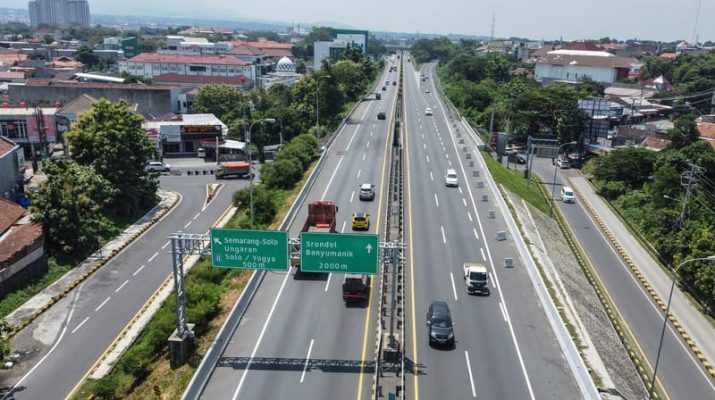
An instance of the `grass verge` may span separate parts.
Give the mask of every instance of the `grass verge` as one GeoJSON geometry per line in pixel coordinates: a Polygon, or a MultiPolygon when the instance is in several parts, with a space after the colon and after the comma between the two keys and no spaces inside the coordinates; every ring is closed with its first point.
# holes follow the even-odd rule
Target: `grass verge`
{"type": "Polygon", "coordinates": [[[545,213],[549,214],[551,211],[544,197],[539,189],[540,182],[532,176],[531,186],[527,185],[527,181],[523,175],[523,171],[519,171],[508,169],[501,165],[486,152],[482,152],[484,160],[496,183],[500,184],[516,195],[522,198],[533,206],[545,213]]]}

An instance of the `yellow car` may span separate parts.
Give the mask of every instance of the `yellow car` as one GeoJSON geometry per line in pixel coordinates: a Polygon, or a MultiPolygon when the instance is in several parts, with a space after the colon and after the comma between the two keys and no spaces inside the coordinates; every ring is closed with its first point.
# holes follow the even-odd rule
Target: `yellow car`
{"type": "Polygon", "coordinates": [[[352,230],[368,230],[370,226],[370,218],[369,214],[362,212],[352,213],[352,230]]]}

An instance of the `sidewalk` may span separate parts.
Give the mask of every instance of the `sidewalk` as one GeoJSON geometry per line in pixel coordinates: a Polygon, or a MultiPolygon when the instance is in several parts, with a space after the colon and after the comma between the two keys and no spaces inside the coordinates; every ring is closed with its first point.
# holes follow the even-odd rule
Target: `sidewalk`
{"type": "MultiPolygon", "coordinates": [[[[662,302],[667,302],[672,280],[670,275],[666,273],[654,258],[631,233],[621,220],[595,191],[586,178],[579,176],[569,178],[572,187],[590,203],[596,213],[621,247],[623,251],[633,262],[645,279],[650,285],[662,302]]],[[[715,329],[701,313],[676,286],[673,296],[670,311],[694,342],[697,347],[710,363],[715,362],[715,329]]],[[[711,376],[715,376],[715,370],[711,364],[708,368],[711,376]]]]}

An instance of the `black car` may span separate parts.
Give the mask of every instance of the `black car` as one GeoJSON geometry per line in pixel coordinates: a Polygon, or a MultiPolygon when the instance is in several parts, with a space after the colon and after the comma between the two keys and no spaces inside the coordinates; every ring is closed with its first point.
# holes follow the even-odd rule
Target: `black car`
{"type": "Polygon", "coordinates": [[[429,344],[432,345],[442,345],[452,347],[455,345],[455,341],[452,318],[447,303],[443,301],[434,301],[430,306],[427,315],[427,320],[426,324],[428,328],[429,344]]]}

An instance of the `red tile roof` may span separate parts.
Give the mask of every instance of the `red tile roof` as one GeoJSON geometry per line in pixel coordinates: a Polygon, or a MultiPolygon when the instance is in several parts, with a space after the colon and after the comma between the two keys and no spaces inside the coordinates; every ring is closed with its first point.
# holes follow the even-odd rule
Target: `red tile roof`
{"type": "Polygon", "coordinates": [[[33,250],[42,246],[43,231],[41,224],[21,224],[13,227],[11,233],[0,242],[0,268],[4,268],[8,264],[28,253],[33,250]]]}
{"type": "Polygon", "coordinates": [[[265,48],[263,50],[267,56],[272,57],[278,58],[287,57],[292,58],[293,56],[292,51],[287,49],[273,48],[265,48]]]}
{"type": "Polygon", "coordinates": [[[556,54],[547,54],[547,55],[536,60],[536,63],[544,64],[563,65],[573,65],[578,64],[586,66],[618,68],[631,68],[631,64],[640,64],[640,61],[634,58],[624,57],[612,57],[594,56],[578,55],[556,54]]]}
{"type": "Polygon", "coordinates": [[[604,49],[592,42],[588,41],[573,41],[562,45],[561,50],[576,50],[597,51],[601,51],[604,49]]]}
{"type": "Polygon", "coordinates": [[[26,75],[22,72],[20,72],[0,71],[0,79],[24,79],[26,75]]]}
{"type": "Polygon", "coordinates": [[[173,89],[171,87],[165,86],[151,86],[137,83],[133,84],[108,83],[92,82],[86,82],[68,81],[44,79],[30,79],[25,82],[25,86],[43,86],[66,87],[101,89],[121,89],[165,91],[173,89]]]}
{"type": "Polygon", "coordinates": [[[715,140],[715,123],[708,123],[702,122],[697,125],[700,136],[702,138],[710,140],[715,140]]]}
{"type": "Polygon", "coordinates": [[[125,61],[128,62],[143,63],[165,63],[188,64],[199,64],[222,65],[233,65],[246,66],[251,64],[232,56],[216,55],[203,55],[199,56],[195,55],[172,54],[142,53],[132,58],[125,61]]]}
{"type": "Polygon", "coordinates": [[[250,42],[242,41],[233,41],[232,44],[235,47],[245,44],[249,45],[256,48],[264,50],[267,49],[282,49],[289,50],[293,48],[293,43],[282,43],[273,41],[265,40],[261,40],[259,41],[250,42]]]}
{"type": "Polygon", "coordinates": [[[659,55],[659,58],[665,58],[669,59],[674,60],[678,57],[678,54],[677,53],[667,52],[665,53],[661,53],[663,54],[659,55]]]}
{"type": "Polygon", "coordinates": [[[160,82],[167,83],[174,83],[178,84],[183,83],[225,85],[244,85],[250,81],[247,77],[243,76],[224,77],[220,76],[208,76],[186,75],[181,75],[173,73],[157,75],[151,79],[156,83],[160,82]]]}
{"type": "Polygon", "coordinates": [[[19,219],[25,213],[25,209],[18,205],[4,198],[0,198],[0,234],[4,233],[7,229],[19,219]]]}

